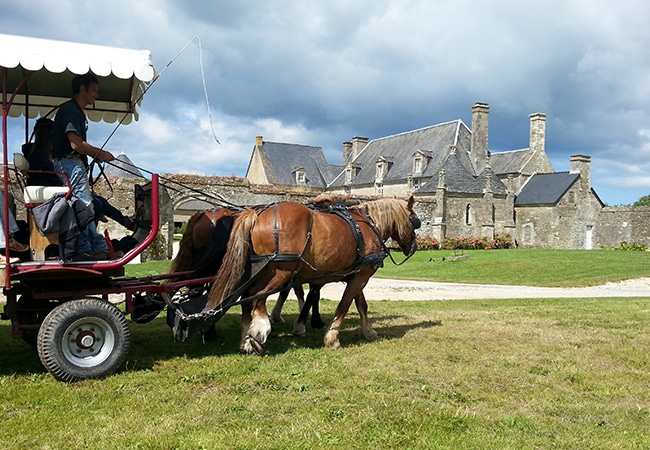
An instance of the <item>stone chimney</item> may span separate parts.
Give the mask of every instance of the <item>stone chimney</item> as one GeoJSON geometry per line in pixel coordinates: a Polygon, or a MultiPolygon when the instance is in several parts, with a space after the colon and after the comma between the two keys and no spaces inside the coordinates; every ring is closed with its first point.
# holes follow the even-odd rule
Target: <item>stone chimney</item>
{"type": "Polygon", "coordinates": [[[350,156],[350,161],[354,160],[368,143],[368,138],[366,137],[353,137],[352,144],[352,148],[350,156]]]}
{"type": "Polygon", "coordinates": [[[530,150],[541,153],[545,152],[545,135],[546,115],[543,113],[535,113],[530,115],[530,150]]]}
{"type": "Polygon", "coordinates": [[[581,186],[584,192],[586,192],[591,189],[590,178],[590,173],[591,157],[586,155],[575,154],[577,155],[571,155],[570,160],[570,173],[579,173],[581,186]]]}
{"type": "Polygon", "coordinates": [[[477,173],[481,173],[485,168],[487,164],[488,154],[488,127],[489,105],[485,103],[476,103],[472,108],[472,129],[471,152],[471,156],[477,171],[477,173]]]}
{"type": "Polygon", "coordinates": [[[263,144],[263,136],[256,136],[256,146],[262,146],[263,144]]]}
{"type": "Polygon", "coordinates": [[[350,157],[352,152],[352,143],[348,141],[344,142],[343,143],[343,163],[344,165],[350,161],[350,157]]]}

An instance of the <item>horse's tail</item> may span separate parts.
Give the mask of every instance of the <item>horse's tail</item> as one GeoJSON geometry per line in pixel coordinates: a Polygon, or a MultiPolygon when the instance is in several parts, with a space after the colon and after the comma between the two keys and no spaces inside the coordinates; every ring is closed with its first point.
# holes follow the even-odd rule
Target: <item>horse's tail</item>
{"type": "Polygon", "coordinates": [[[192,269],[192,257],[194,248],[193,239],[193,231],[198,221],[204,216],[204,212],[198,212],[191,216],[187,223],[185,231],[179,244],[179,249],[177,254],[173,260],[170,267],[170,273],[180,272],[192,269]]]}
{"type": "Polygon", "coordinates": [[[220,304],[226,298],[237,288],[244,274],[251,250],[251,232],[257,220],[258,215],[255,210],[249,209],[244,212],[239,214],[234,224],[223,261],[214,281],[208,297],[208,307],[213,308],[220,304]]]}

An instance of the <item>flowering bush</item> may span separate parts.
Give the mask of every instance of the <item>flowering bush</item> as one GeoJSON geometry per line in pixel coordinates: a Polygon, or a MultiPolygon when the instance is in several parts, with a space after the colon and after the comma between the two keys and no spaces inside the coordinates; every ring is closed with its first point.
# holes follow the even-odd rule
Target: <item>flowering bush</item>
{"type": "Polygon", "coordinates": [[[498,235],[493,239],[464,236],[446,239],[442,247],[448,250],[467,250],[486,249],[484,250],[510,248],[513,242],[509,234],[504,235],[498,235]]]}
{"type": "Polygon", "coordinates": [[[417,236],[416,238],[417,246],[419,250],[440,250],[440,244],[438,240],[431,236],[421,237],[417,236]]]}

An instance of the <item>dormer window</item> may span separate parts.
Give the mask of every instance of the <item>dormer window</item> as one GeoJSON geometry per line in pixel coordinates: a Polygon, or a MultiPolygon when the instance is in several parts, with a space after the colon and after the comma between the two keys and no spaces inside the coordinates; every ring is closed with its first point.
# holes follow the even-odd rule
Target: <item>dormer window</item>
{"type": "Polygon", "coordinates": [[[375,160],[376,168],[376,173],[375,178],[379,183],[387,174],[393,161],[391,157],[380,156],[375,160]]]}
{"type": "Polygon", "coordinates": [[[302,185],[306,184],[307,182],[306,171],[303,167],[295,169],[295,180],[297,184],[302,185]]]}
{"type": "Polygon", "coordinates": [[[418,156],[414,158],[413,171],[415,173],[421,173],[423,168],[422,160],[422,156],[418,156]]]}
{"type": "Polygon", "coordinates": [[[344,173],[344,180],[345,180],[344,184],[348,185],[353,183],[361,167],[361,166],[354,164],[348,163],[346,166],[344,173]]]}
{"type": "Polygon", "coordinates": [[[413,174],[421,174],[425,170],[427,165],[427,161],[432,157],[431,151],[417,150],[413,155],[413,174]]]}
{"type": "Polygon", "coordinates": [[[376,177],[377,179],[381,179],[384,177],[385,173],[384,174],[385,168],[385,163],[383,162],[377,162],[376,165],[376,177]]]}

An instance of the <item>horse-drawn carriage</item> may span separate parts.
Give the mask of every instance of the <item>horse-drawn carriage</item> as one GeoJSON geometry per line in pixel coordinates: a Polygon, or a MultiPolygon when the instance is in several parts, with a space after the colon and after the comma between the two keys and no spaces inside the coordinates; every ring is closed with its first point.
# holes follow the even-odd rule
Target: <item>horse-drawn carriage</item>
{"type": "MultiPolygon", "coordinates": [[[[143,252],[155,239],[159,226],[160,177],[152,172],[150,181],[134,196],[148,230],[136,246],[123,255],[110,260],[75,262],[43,258],[42,245],[53,243],[57,236],[45,239],[33,224],[32,210],[53,194],[43,187],[40,198],[32,199],[25,188],[22,198],[30,231],[31,256],[15,262],[5,249],[5,262],[0,271],[4,284],[5,305],[1,318],[11,320],[12,336],[35,344],[42,363],[58,380],[73,381],[106,376],[118,368],[126,357],[130,343],[129,314],[133,322],[146,322],[168,306],[168,321],[179,341],[207,329],[234,305],[242,304],[244,329],[241,351],[257,354],[262,350],[271,327],[265,305],[266,295],[308,283],[316,293],[319,286],[332,281],[345,281],[347,286],[325,340],[327,346],[338,346],[338,328],[352,301],[356,302],[362,321],[362,331],[369,340],[374,337],[367,319],[367,306],[362,289],[388,253],[383,241],[392,238],[408,256],[415,251],[415,230],[420,224],[413,211],[413,201],[389,200],[348,207],[309,208],[297,203],[282,203],[256,209],[221,210],[231,221],[221,240],[218,257],[210,256],[208,271],[199,270],[195,261],[185,268],[177,264],[172,273],[142,278],[125,277],[124,266],[143,252]]],[[[3,191],[8,192],[10,178],[19,183],[29,169],[9,161],[7,117],[24,117],[27,141],[30,119],[47,115],[70,96],[70,80],[74,75],[91,71],[100,78],[101,97],[87,113],[91,121],[128,122],[137,116],[137,107],[155,73],[149,52],[119,49],[0,35],[0,67],[2,79],[3,191]]],[[[5,242],[9,242],[8,195],[4,195],[3,211],[5,242]]],[[[215,216],[212,212],[211,231],[217,230],[215,216]]]]}

